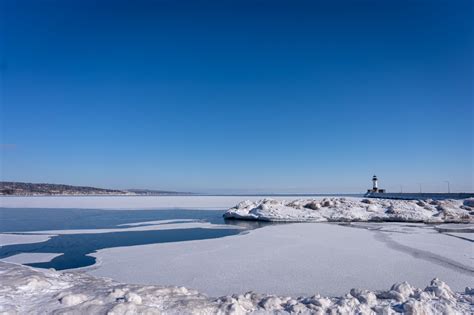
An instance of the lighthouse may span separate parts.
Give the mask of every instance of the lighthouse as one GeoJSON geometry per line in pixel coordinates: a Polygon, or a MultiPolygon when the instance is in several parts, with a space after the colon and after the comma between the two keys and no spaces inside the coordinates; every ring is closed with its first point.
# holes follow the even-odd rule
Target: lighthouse
{"type": "Polygon", "coordinates": [[[373,185],[373,191],[376,192],[377,192],[378,188],[378,180],[376,175],[374,175],[372,179],[373,185]]]}
{"type": "Polygon", "coordinates": [[[374,194],[381,193],[385,193],[385,189],[379,189],[378,186],[378,179],[376,175],[375,174],[372,178],[373,187],[372,189],[368,189],[367,192],[366,196],[370,196],[374,194]]]}

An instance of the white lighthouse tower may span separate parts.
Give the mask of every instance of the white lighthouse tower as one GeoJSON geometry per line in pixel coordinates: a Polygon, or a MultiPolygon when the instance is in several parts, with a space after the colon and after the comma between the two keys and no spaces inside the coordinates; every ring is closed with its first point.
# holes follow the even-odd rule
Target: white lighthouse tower
{"type": "Polygon", "coordinates": [[[373,192],[377,192],[378,190],[378,180],[376,175],[374,175],[372,179],[373,185],[373,192]]]}

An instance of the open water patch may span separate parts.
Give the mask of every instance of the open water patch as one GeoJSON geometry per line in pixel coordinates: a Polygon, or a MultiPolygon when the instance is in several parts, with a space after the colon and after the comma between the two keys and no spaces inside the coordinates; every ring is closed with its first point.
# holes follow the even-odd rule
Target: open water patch
{"type": "Polygon", "coordinates": [[[200,228],[187,228],[181,229],[117,232],[85,234],[65,234],[54,236],[45,242],[25,244],[6,245],[0,248],[0,259],[1,259],[24,253],[61,253],[62,255],[56,257],[49,262],[29,263],[28,266],[43,268],[53,268],[57,270],[61,270],[91,266],[95,264],[96,259],[88,255],[100,249],[119,247],[143,245],[162,243],[177,242],[196,240],[210,239],[234,235],[240,233],[241,229],[222,229],[200,228]]]}
{"type": "Polygon", "coordinates": [[[111,210],[89,209],[56,209],[0,208],[0,233],[10,233],[19,234],[60,230],[73,230],[74,233],[56,235],[43,242],[5,245],[0,247],[0,259],[6,258],[25,253],[51,253],[61,254],[50,261],[30,263],[28,265],[41,268],[53,268],[57,270],[71,269],[90,266],[96,264],[96,259],[88,254],[107,248],[133,246],[163,243],[210,239],[235,235],[247,230],[255,229],[269,224],[258,222],[249,223],[222,219],[223,210],[169,209],[151,210],[111,210]],[[207,228],[183,228],[131,231],[130,228],[154,225],[187,223],[191,221],[206,222],[212,224],[207,228]],[[114,229],[114,231],[93,233],[81,233],[81,230],[101,230],[104,229],[114,229]],[[212,225],[222,225],[226,224],[230,228],[212,228],[212,225]],[[157,222],[152,224],[148,222],[157,222]]]}

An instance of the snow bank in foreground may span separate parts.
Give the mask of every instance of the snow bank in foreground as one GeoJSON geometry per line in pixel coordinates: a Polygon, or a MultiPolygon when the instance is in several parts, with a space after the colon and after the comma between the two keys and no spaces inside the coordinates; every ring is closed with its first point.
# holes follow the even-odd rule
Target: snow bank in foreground
{"type": "Polygon", "coordinates": [[[265,199],[254,202],[248,200],[241,202],[234,207],[229,209],[224,215],[225,218],[243,219],[269,221],[278,221],[297,222],[306,221],[317,222],[322,221],[341,222],[364,221],[378,221],[414,222],[437,223],[448,222],[457,223],[474,222],[474,208],[473,199],[459,200],[404,200],[345,198],[326,198],[322,199],[300,199],[289,202],[272,199],[265,199]]]}
{"type": "Polygon", "coordinates": [[[10,314],[20,313],[91,314],[103,313],[112,314],[139,313],[158,314],[245,314],[250,312],[267,313],[273,312],[286,313],[334,313],[390,314],[396,312],[403,312],[419,314],[466,314],[473,311],[471,305],[474,300],[474,290],[467,287],[464,293],[455,293],[441,280],[435,279],[424,289],[415,288],[406,282],[395,284],[387,291],[373,291],[354,289],[344,296],[328,298],[319,295],[295,298],[261,294],[251,292],[214,299],[183,287],[172,287],[133,285],[121,284],[105,278],[98,278],[82,273],[63,273],[50,270],[40,270],[18,265],[0,262],[0,312],[10,314]]]}

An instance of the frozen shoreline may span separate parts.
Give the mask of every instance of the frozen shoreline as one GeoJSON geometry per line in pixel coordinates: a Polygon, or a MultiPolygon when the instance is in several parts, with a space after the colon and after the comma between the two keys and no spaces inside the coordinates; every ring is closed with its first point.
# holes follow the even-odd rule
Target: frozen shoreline
{"type": "Polygon", "coordinates": [[[91,276],[84,273],[58,272],[51,270],[42,270],[9,263],[0,262],[0,311],[8,314],[21,313],[64,313],[62,312],[124,314],[128,312],[135,313],[186,314],[208,314],[285,313],[316,313],[320,312],[353,313],[385,313],[402,312],[432,314],[466,314],[473,311],[472,306],[474,290],[470,288],[461,293],[453,292],[445,282],[435,279],[424,289],[415,288],[406,282],[395,284],[389,289],[381,291],[372,291],[360,289],[353,289],[346,295],[339,297],[323,297],[318,294],[307,297],[290,297],[261,294],[251,292],[216,298],[211,298],[194,290],[189,290],[184,287],[167,287],[152,285],[132,285],[119,283],[108,279],[91,276]]]}
{"type": "MultiPolygon", "coordinates": [[[[313,313],[330,311],[346,313],[397,312],[422,311],[428,314],[447,313],[460,314],[472,312],[473,292],[453,293],[441,282],[435,281],[424,290],[416,290],[407,284],[397,285],[390,289],[391,284],[405,280],[417,287],[423,288],[434,276],[443,279],[457,292],[463,292],[465,285],[472,286],[472,253],[469,240],[473,228],[469,225],[444,224],[438,227],[445,232],[439,233],[434,225],[390,223],[351,223],[352,228],[334,224],[308,224],[276,224],[239,235],[218,239],[102,249],[93,254],[101,263],[89,269],[65,273],[0,262],[0,313],[43,313],[62,312],[123,314],[127,312],[142,313],[189,314],[299,312],[313,313]],[[265,294],[233,294],[254,290],[265,294]],[[353,287],[363,287],[372,291],[350,290],[353,287]],[[336,298],[313,296],[315,292],[336,298]],[[223,298],[210,298],[201,292],[223,298]],[[157,286],[156,283],[173,287],[157,286]]],[[[288,205],[284,197],[254,211],[251,215],[274,211],[271,221],[361,221],[371,213],[367,208],[374,205],[376,215],[396,214],[410,222],[418,222],[416,215],[422,214],[422,222],[436,223],[453,222],[467,213],[471,222],[470,206],[459,201],[437,204],[426,202],[426,208],[416,205],[386,207],[382,204],[362,202],[362,198],[348,197],[341,204],[331,203],[341,198],[311,198],[294,201],[286,219],[281,220],[278,205],[288,205]],[[304,207],[308,200],[321,204],[320,208],[315,210],[304,207]]],[[[229,208],[243,197],[207,197],[197,200],[193,197],[173,198],[132,198],[80,197],[84,202],[76,205],[76,198],[41,198],[21,198],[13,202],[18,206],[68,208],[146,209],[213,208],[229,208]]],[[[179,222],[155,221],[141,221],[99,231],[112,231],[161,229],[208,224],[179,219],[179,222]]],[[[52,235],[17,235],[11,234],[3,242],[21,243],[34,241],[34,237],[47,238],[52,235]]],[[[66,231],[46,230],[41,232],[70,233],[96,233],[95,229],[66,231]]],[[[21,262],[41,258],[24,255],[13,258],[21,262]]],[[[252,197],[252,203],[258,204],[258,197],[252,197]]],[[[265,218],[248,217],[253,220],[269,220],[265,218]]]]}
{"type": "Polygon", "coordinates": [[[320,198],[318,199],[299,199],[290,201],[271,199],[264,199],[257,201],[246,200],[227,210],[223,217],[229,219],[254,220],[280,222],[407,222],[438,223],[469,223],[474,222],[474,199],[456,200],[400,200],[378,199],[348,198],[320,198]]]}

